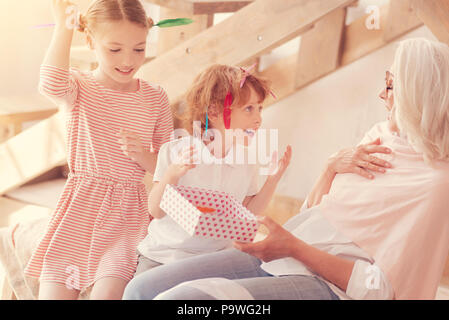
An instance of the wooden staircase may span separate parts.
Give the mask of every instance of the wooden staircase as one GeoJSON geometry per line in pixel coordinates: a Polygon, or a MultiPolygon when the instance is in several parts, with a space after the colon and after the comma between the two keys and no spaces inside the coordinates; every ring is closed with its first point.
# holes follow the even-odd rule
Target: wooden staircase
{"type": "MultiPolygon", "coordinates": [[[[317,80],[383,47],[407,33],[425,24],[439,40],[449,43],[449,0],[390,0],[389,4],[379,8],[380,29],[367,29],[366,23],[372,18],[372,14],[367,14],[347,25],[347,11],[358,4],[356,0],[249,0],[245,1],[227,0],[218,1],[208,0],[144,0],[161,6],[161,18],[190,17],[196,22],[190,26],[160,30],[157,48],[152,51],[137,75],[150,82],[160,84],[167,92],[174,110],[178,107],[187,88],[197,74],[210,65],[216,63],[244,66],[259,60],[264,55],[293,39],[300,37],[300,45],[297,52],[276,62],[264,70],[255,70],[261,75],[270,79],[278,102],[317,80]],[[229,17],[214,26],[214,16],[221,13],[234,13],[229,17]]],[[[55,106],[41,98],[31,98],[31,102],[13,98],[0,99],[0,204],[8,202],[13,208],[18,205],[1,196],[64,164],[66,160],[64,139],[65,135],[63,115],[55,106]],[[23,122],[41,120],[35,125],[22,131],[23,122]]],[[[85,47],[72,48],[72,63],[89,69],[95,68],[95,58],[85,47]]],[[[449,285],[449,270],[447,266],[445,273],[446,284],[449,285]]],[[[265,105],[270,107],[275,101],[269,97],[265,105]]],[[[295,199],[288,200],[278,197],[282,201],[294,203],[295,199]]]]}
{"type": "MultiPolygon", "coordinates": [[[[160,84],[166,91],[175,109],[185,91],[195,75],[212,63],[219,63],[235,65],[245,65],[295,37],[301,36],[301,45],[297,53],[278,62],[260,73],[273,81],[273,90],[280,100],[322,77],[382,47],[403,34],[423,24],[415,15],[416,7],[423,12],[436,1],[392,0],[390,5],[380,9],[381,30],[367,30],[365,26],[366,16],[346,26],[345,21],[347,8],[356,4],[356,0],[334,0],[318,1],[290,0],[276,1],[270,0],[240,1],[178,0],[165,1],[145,0],[154,4],[163,4],[168,7],[161,9],[161,17],[165,18],[182,15],[194,17],[198,23],[187,33],[183,29],[161,30],[160,39],[157,51],[139,71],[139,76],[151,82],[160,84]],[[236,11],[234,14],[219,24],[212,25],[213,16],[218,13],[236,11]]],[[[0,145],[0,195],[23,184],[65,162],[65,152],[63,140],[63,126],[59,124],[62,118],[59,114],[46,118],[57,111],[54,106],[43,112],[38,113],[41,123],[21,133],[16,128],[10,135],[19,133],[0,145]],[[48,148],[31,148],[37,136],[49,143],[52,153],[48,154],[48,148]],[[38,161],[31,163],[27,160],[35,157],[38,161]]],[[[85,65],[93,65],[92,57],[82,48],[73,48],[72,59],[78,63],[84,59],[85,65]]],[[[21,108],[15,107],[7,116],[20,119],[21,108]]],[[[275,102],[269,98],[266,107],[275,102]]]]}

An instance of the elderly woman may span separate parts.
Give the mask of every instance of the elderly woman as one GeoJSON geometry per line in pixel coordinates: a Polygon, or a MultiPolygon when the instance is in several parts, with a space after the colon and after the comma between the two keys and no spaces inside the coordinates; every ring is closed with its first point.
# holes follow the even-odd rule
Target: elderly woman
{"type": "Polygon", "coordinates": [[[292,218],[282,227],[267,217],[260,219],[269,229],[269,235],[264,240],[254,243],[234,243],[235,248],[185,259],[150,270],[135,277],[125,290],[124,299],[203,299],[427,299],[434,298],[443,270],[449,246],[449,46],[423,39],[413,39],[400,42],[392,68],[387,72],[386,87],[380,95],[390,113],[388,121],[377,124],[368,132],[358,147],[342,151],[332,157],[307,199],[300,213],[292,218]]]}

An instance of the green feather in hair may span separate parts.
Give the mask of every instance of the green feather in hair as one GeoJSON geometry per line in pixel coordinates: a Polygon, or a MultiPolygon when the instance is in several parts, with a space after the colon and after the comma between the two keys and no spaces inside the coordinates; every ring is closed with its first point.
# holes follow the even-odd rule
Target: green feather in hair
{"type": "Polygon", "coordinates": [[[155,26],[162,28],[177,26],[185,25],[190,24],[194,21],[193,20],[188,18],[178,18],[176,19],[167,19],[159,21],[155,26]]]}

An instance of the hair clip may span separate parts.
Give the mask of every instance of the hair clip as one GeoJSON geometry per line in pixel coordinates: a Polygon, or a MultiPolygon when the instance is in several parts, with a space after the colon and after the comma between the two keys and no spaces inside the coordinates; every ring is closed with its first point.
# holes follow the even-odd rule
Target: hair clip
{"type": "Polygon", "coordinates": [[[242,88],[246,80],[247,76],[249,76],[252,69],[254,69],[257,64],[258,63],[254,63],[254,64],[250,66],[250,67],[246,69],[242,67],[239,68],[243,71],[243,77],[240,83],[240,88],[242,88]]]}
{"type": "MultiPolygon", "coordinates": [[[[256,67],[257,63],[252,64],[250,67],[246,69],[242,67],[240,67],[243,73],[243,77],[240,83],[240,88],[243,88],[243,86],[247,78],[250,74],[250,71],[256,67]]],[[[269,92],[274,99],[278,99],[277,98],[273,91],[271,89],[270,92],[269,92]]]]}

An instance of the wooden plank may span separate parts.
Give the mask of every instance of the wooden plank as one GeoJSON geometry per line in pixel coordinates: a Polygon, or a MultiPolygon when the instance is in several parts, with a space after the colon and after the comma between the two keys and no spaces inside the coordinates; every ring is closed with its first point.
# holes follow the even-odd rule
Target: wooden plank
{"type": "Polygon", "coordinates": [[[140,69],[138,75],[148,81],[161,85],[166,91],[171,101],[176,102],[182,95],[198,73],[213,63],[219,63],[233,65],[239,65],[243,62],[256,57],[292,39],[310,28],[317,21],[330,12],[348,5],[354,2],[354,0],[286,0],[280,1],[258,0],[238,11],[226,20],[204,31],[200,34],[174,48],[162,56],[160,56],[140,69]],[[242,29],[242,25],[248,26],[242,29]]]}
{"type": "Polygon", "coordinates": [[[341,8],[329,14],[315,24],[314,28],[303,35],[301,39],[296,72],[295,87],[300,88],[338,68],[340,62],[342,38],[346,19],[346,8],[341,8]]]}
{"type": "Polygon", "coordinates": [[[145,1],[165,7],[174,9],[193,15],[198,15],[219,13],[234,12],[239,10],[255,0],[223,0],[219,1],[215,0],[145,0],[145,1]]]}
{"type": "Polygon", "coordinates": [[[449,0],[414,0],[413,5],[416,11],[417,15],[440,41],[445,43],[449,45],[449,0]]]}
{"type": "Polygon", "coordinates": [[[50,118],[40,122],[27,130],[1,144],[0,145],[0,195],[24,183],[57,166],[64,164],[66,159],[65,148],[65,134],[63,116],[63,112],[58,112],[50,118]]]}
{"type": "Polygon", "coordinates": [[[384,36],[385,41],[389,42],[393,39],[399,37],[408,31],[412,26],[419,24],[421,22],[417,16],[412,4],[413,0],[390,0],[388,16],[385,29],[384,36]]]}
{"type": "Polygon", "coordinates": [[[24,122],[45,119],[56,113],[58,109],[52,102],[37,94],[34,96],[0,96],[0,124],[10,125],[11,124],[20,124],[24,122]]]}
{"type": "Polygon", "coordinates": [[[31,204],[26,203],[1,196],[0,199],[0,227],[6,227],[11,226],[19,222],[28,221],[51,215],[53,211],[53,209],[31,204]]]}
{"type": "Polygon", "coordinates": [[[9,198],[17,201],[31,204],[52,209],[56,208],[58,200],[61,194],[66,183],[67,179],[63,178],[57,178],[37,183],[27,184],[6,193],[5,196],[9,198]]]}
{"type": "Polygon", "coordinates": [[[160,55],[168,51],[183,42],[195,36],[203,31],[213,25],[213,18],[211,19],[209,15],[193,15],[189,13],[185,13],[178,10],[164,7],[160,9],[160,19],[171,19],[179,17],[189,18],[195,21],[191,24],[175,28],[161,28],[158,30],[157,55],[160,55]]]}
{"type": "MultiPolygon", "coordinates": [[[[369,15],[363,17],[353,22],[353,23],[346,27],[345,33],[344,50],[342,58],[342,65],[346,65],[367,55],[381,48],[404,34],[409,32],[423,25],[423,23],[417,19],[411,18],[409,24],[399,32],[396,33],[395,37],[386,37],[387,30],[386,29],[390,7],[387,5],[380,7],[380,30],[370,30],[366,28],[365,23],[369,15]]],[[[415,14],[410,11],[411,16],[415,14]]]]}
{"type": "MultiPolygon", "coordinates": [[[[341,61],[340,66],[336,70],[353,62],[383,47],[392,41],[396,40],[396,38],[387,41],[384,36],[385,32],[385,25],[389,10],[389,5],[380,7],[381,30],[367,30],[365,23],[370,14],[366,15],[356,20],[345,27],[341,61]]],[[[270,97],[268,97],[265,103],[265,108],[280,100],[287,97],[301,88],[299,87],[293,87],[290,82],[295,78],[295,74],[297,59],[297,53],[279,61],[260,73],[260,75],[273,81],[273,90],[277,96],[277,101],[270,97]]],[[[408,26],[410,28],[405,32],[410,32],[424,24],[420,20],[415,23],[408,26]]]]}

